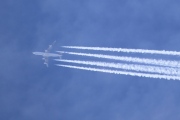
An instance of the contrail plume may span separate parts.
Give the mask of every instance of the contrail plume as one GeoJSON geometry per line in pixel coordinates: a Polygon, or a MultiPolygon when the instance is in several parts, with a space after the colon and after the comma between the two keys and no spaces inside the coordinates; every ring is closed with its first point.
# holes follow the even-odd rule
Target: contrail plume
{"type": "Polygon", "coordinates": [[[145,72],[156,73],[163,74],[176,75],[180,75],[180,71],[178,69],[167,67],[160,67],[156,66],[142,65],[132,64],[116,63],[101,62],[93,61],[88,61],[74,60],[58,59],[54,59],[57,61],[72,63],[83,64],[88,65],[92,65],[104,67],[116,68],[121,69],[136,71],[141,72],[145,72]]]}
{"type": "Polygon", "coordinates": [[[129,72],[116,70],[106,69],[102,69],[87,67],[82,67],[69,65],[65,65],[57,64],[57,66],[59,66],[71,68],[85,70],[100,72],[111,73],[116,74],[120,74],[134,76],[144,77],[153,78],[165,79],[170,80],[170,79],[175,80],[180,80],[180,77],[174,76],[165,75],[153,74],[141,73],[133,72],[129,72]]]}
{"type": "Polygon", "coordinates": [[[163,60],[159,59],[160,60],[156,59],[152,59],[142,58],[134,57],[118,56],[108,55],[98,54],[82,53],[73,52],[57,51],[58,52],[69,54],[74,55],[86,56],[91,57],[101,58],[110,59],[123,61],[130,62],[145,64],[149,64],[161,66],[177,67],[180,67],[180,62],[178,61],[163,60]]]}
{"type": "Polygon", "coordinates": [[[156,54],[171,55],[175,55],[179,56],[180,54],[180,52],[174,51],[157,50],[153,50],[141,49],[134,49],[120,48],[115,48],[101,47],[90,47],[76,46],[61,46],[64,48],[78,49],[89,50],[105,51],[118,52],[134,53],[141,53],[156,54]]]}

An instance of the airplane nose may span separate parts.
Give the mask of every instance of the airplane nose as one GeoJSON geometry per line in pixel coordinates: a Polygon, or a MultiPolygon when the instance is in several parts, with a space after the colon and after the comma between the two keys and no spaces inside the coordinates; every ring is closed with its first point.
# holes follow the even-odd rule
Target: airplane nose
{"type": "Polygon", "coordinates": [[[32,52],[32,53],[36,55],[36,52],[32,52]]]}

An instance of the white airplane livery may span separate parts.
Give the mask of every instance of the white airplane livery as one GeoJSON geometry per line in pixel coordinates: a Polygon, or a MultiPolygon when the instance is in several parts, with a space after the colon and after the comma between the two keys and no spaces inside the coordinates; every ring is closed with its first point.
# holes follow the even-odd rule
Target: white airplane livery
{"type": "Polygon", "coordinates": [[[46,52],[33,52],[33,54],[38,55],[40,55],[44,57],[42,59],[44,60],[44,64],[48,67],[48,58],[51,57],[57,57],[61,58],[62,54],[61,56],[61,52],[60,54],[50,53],[50,49],[51,50],[53,45],[54,45],[56,41],[55,41],[50,45],[49,46],[47,50],[44,51],[46,52]]]}

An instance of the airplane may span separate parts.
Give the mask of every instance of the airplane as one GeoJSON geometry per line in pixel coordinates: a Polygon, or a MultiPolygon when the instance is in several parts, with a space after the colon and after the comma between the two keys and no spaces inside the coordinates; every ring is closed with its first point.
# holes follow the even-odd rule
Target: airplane
{"type": "Polygon", "coordinates": [[[48,58],[51,57],[59,57],[61,60],[62,53],[57,54],[53,53],[49,53],[52,48],[52,47],[55,43],[57,41],[55,41],[50,45],[49,46],[47,50],[44,51],[46,52],[33,52],[34,55],[40,55],[44,57],[42,59],[44,60],[44,64],[48,67],[48,58]]]}

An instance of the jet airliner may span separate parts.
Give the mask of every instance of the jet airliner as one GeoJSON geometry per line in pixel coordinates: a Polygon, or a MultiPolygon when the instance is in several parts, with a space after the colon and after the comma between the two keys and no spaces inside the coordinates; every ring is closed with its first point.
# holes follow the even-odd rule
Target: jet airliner
{"type": "Polygon", "coordinates": [[[60,54],[50,53],[50,49],[51,50],[53,45],[54,45],[56,41],[55,41],[50,45],[49,46],[47,50],[44,51],[46,52],[33,52],[33,54],[38,55],[40,55],[44,57],[42,59],[44,60],[44,64],[48,67],[48,58],[51,57],[57,57],[61,58],[62,54],[61,56],[61,52],[60,54]]]}

